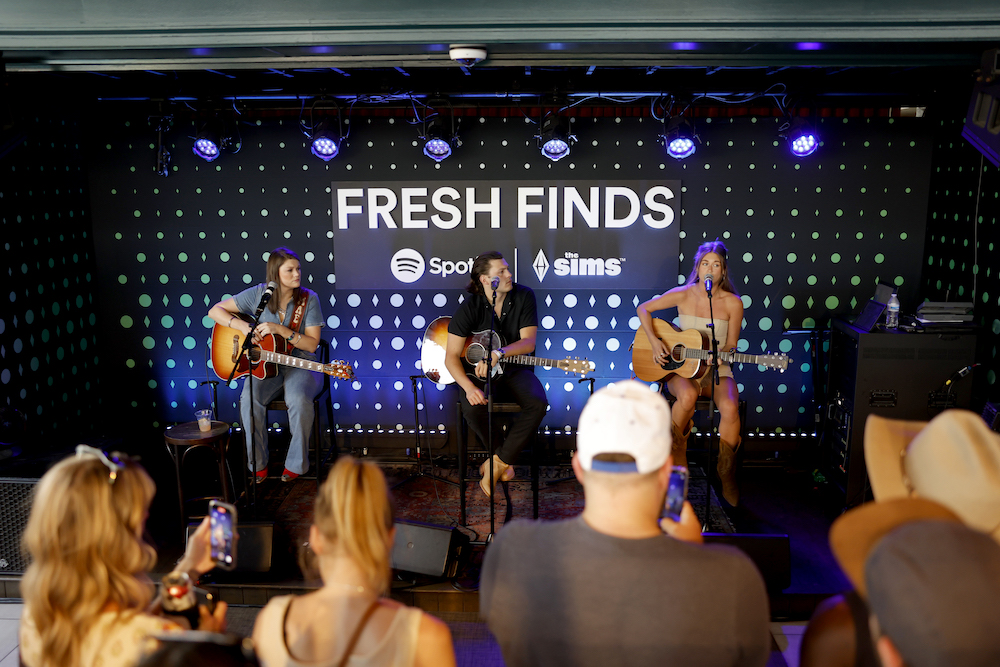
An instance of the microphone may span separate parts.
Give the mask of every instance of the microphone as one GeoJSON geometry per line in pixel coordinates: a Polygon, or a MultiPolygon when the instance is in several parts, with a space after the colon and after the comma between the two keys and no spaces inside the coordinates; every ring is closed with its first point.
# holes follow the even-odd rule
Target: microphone
{"type": "Polygon", "coordinates": [[[710,293],[712,291],[713,283],[712,277],[710,274],[705,276],[704,281],[706,291],[710,293]]]}
{"type": "Polygon", "coordinates": [[[276,282],[272,281],[268,283],[268,284],[264,292],[261,297],[261,299],[255,312],[255,319],[259,317],[267,304],[273,295],[278,286],[276,282]]]}
{"type": "Polygon", "coordinates": [[[499,287],[500,279],[497,275],[491,279],[491,290],[495,292],[498,288],[499,287]]]}

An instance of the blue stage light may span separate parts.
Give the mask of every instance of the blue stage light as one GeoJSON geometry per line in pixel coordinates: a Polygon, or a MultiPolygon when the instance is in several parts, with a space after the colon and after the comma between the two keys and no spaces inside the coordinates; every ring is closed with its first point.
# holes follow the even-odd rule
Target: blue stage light
{"type": "Polygon", "coordinates": [[[804,118],[796,118],[791,121],[786,137],[788,141],[791,152],[797,157],[804,157],[813,154],[817,149],[819,145],[819,139],[809,123],[804,118]]]}
{"type": "Polygon", "coordinates": [[[538,137],[541,147],[541,154],[552,161],[557,161],[569,155],[571,150],[571,145],[577,139],[568,132],[568,120],[560,116],[550,115],[543,119],[541,131],[538,137]]]}
{"type": "Polygon", "coordinates": [[[224,134],[222,121],[217,117],[202,124],[195,136],[192,148],[194,154],[208,162],[212,162],[219,158],[222,152],[232,142],[224,134]]]}
{"type": "Polygon", "coordinates": [[[423,154],[439,163],[452,155],[454,147],[460,146],[461,142],[454,131],[454,119],[452,115],[450,128],[445,118],[438,114],[426,119],[424,123],[424,131],[420,138],[424,140],[423,154]]]}
{"type": "Polygon", "coordinates": [[[342,139],[337,132],[331,129],[328,120],[323,120],[316,124],[315,128],[311,136],[311,153],[324,161],[329,161],[338,155],[342,139]]]}
{"type": "Polygon", "coordinates": [[[676,116],[670,119],[662,136],[662,141],[669,156],[679,160],[689,157],[696,152],[696,142],[698,138],[690,122],[682,116],[676,116]]]}
{"type": "Polygon", "coordinates": [[[449,142],[442,138],[433,138],[426,141],[424,147],[424,154],[438,162],[447,158],[452,154],[452,148],[449,142]]]}
{"type": "Polygon", "coordinates": [[[219,142],[213,137],[203,136],[195,140],[193,147],[194,154],[209,162],[216,160],[220,156],[219,142]]]}

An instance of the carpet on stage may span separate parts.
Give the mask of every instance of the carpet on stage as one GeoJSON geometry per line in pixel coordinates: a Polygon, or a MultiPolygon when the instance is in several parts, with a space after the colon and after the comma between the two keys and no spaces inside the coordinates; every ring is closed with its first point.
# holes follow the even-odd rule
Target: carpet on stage
{"type": "MultiPolygon", "coordinates": [[[[483,539],[490,533],[490,503],[475,481],[466,482],[466,525],[460,526],[459,490],[458,486],[433,478],[437,476],[450,481],[458,481],[458,470],[424,467],[424,475],[416,475],[417,466],[381,465],[390,486],[398,485],[392,491],[396,506],[396,519],[459,528],[474,541],[483,539]]],[[[298,546],[307,540],[309,527],[312,521],[316,487],[315,480],[298,480],[292,485],[279,484],[277,488],[268,488],[262,495],[266,506],[277,506],[274,514],[276,531],[285,545],[285,557],[294,564],[298,546]]],[[[539,518],[548,520],[568,518],[581,513],[584,503],[583,490],[567,466],[542,466],[539,470],[539,518]]],[[[515,479],[508,484],[512,519],[533,517],[533,506],[529,466],[515,466],[515,479]]],[[[726,514],[713,488],[708,486],[708,532],[735,532],[734,526],[726,514]]],[[[706,510],[706,485],[704,475],[697,465],[693,465],[688,497],[703,524],[706,510]]],[[[502,529],[508,504],[502,489],[498,484],[494,510],[496,530],[502,529]]]]}

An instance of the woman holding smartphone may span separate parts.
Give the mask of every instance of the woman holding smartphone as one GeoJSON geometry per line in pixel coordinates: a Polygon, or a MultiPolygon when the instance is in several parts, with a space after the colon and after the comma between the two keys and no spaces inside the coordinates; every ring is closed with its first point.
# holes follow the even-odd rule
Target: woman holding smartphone
{"type": "MultiPolygon", "coordinates": [[[[20,627],[20,659],[27,667],[104,666],[134,665],[144,653],[157,647],[150,635],[182,631],[177,617],[165,618],[153,603],[154,587],[147,574],[156,563],[156,551],[142,538],[155,485],[144,469],[126,456],[79,445],[75,456],[57,463],[39,481],[22,542],[32,561],[21,582],[24,604],[20,627]]],[[[215,566],[209,554],[207,518],[192,536],[177,569],[198,576],[215,566]]],[[[220,602],[213,616],[203,606],[200,610],[200,630],[223,631],[227,604],[220,602]]]]}
{"type": "MultiPolygon", "coordinates": [[[[743,316],[743,304],[732,283],[727,260],[728,251],[721,241],[702,243],[696,251],[693,268],[685,284],[670,290],[639,305],[637,311],[641,326],[649,341],[654,364],[661,365],[670,355],[670,350],[654,332],[651,313],[670,308],[677,308],[681,330],[696,329],[707,334],[711,341],[710,315],[714,316],[715,335],[720,351],[735,351],[738,344],[743,316]]],[[[720,414],[720,448],[717,468],[722,484],[724,497],[733,507],[739,503],[739,492],[735,477],[735,453],[740,444],[739,393],[729,362],[718,364],[720,383],[714,386],[714,373],[709,372],[699,379],[684,378],[674,373],[667,378],[667,387],[676,400],[672,409],[673,460],[676,465],[686,465],[686,448],[698,396],[713,396],[720,414]]]]}
{"type": "Polygon", "coordinates": [[[339,459],[316,497],[314,521],[309,534],[309,545],[324,586],[306,595],[274,597],[257,617],[253,637],[261,663],[270,667],[312,664],[391,667],[430,666],[453,667],[456,663],[449,627],[432,616],[384,597],[390,584],[390,554],[394,538],[394,520],[387,486],[381,471],[373,464],[346,456],[339,459]]]}

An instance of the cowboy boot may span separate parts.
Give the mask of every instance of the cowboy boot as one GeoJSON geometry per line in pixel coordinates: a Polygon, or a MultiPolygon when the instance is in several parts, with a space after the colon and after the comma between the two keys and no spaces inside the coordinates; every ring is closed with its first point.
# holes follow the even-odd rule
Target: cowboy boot
{"type": "Polygon", "coordinates": [[[736,479],[736,473],[735,469],[736,461],[736,452],[742,441],[738,441],[734,447],[725,441],[720,439],[720,446],[717,470],[722,486],[723,496],[728,503],[734,507],[738,505],[739,499],[739,488],[736,479]]]}
{"type": "Polygon", "coordinates": [[[480,471],[483,475],[480,485],[481,489],[487,497],[491,497],[496,483],[502,481],[509,481],[515,477],[513,466],[505,463],[496,455],[493,455],[493,486],[490,485],[490,477],[489,460],[485,461],[480,467],[480,471]]]}
{"type": "Polygon", "coordinates": [[[693,420],[689,420],[683,433],[676,424],[672,422],[672,443],[671,452],[674,466],[682,466],[687,467],[687,441],[693,426],[693,420]]]}

